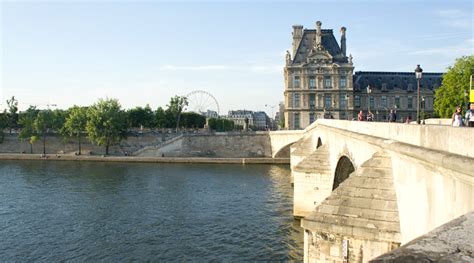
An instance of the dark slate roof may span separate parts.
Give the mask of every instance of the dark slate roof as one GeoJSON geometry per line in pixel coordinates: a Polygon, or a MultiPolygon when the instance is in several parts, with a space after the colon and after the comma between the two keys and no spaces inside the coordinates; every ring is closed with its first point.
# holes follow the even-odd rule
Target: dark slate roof
{"type": "MultiPolygon", "coordinates": [[[[373,90],[382,90],[383,86],[388,91],[406,91],[410,89],[413,91],[417,91],[417,82],[414,72],[371,72],[357,71],[353,76],[353,81],[354,91],[360,91],[365,92],[366,87],[370,85],[373,90]]],[[[443,73],[423,73],[420,83],[420,89],[429,89],[432,93],[437,88],[441,86],[442,78],[443,73]]]]}
{"type": "MultiPolygon", "coordinates": [[[[292,63],[299,63],[306,62],[306,58],[311,50],[315,45],[316,35],[316,29],[305,29],[303,33],[302,39],[297,50],[297,53],[292,63]]],[[[341,49],[338,43],[333,34],[333,29],[322,29],[321,32],[322,33],[321,40],[322,46],[334,57],[339,54],[341,54],[341,49]]],[[[335,61],[347,62],[347,56],[343,59],[341,59],[335,61]]]]}

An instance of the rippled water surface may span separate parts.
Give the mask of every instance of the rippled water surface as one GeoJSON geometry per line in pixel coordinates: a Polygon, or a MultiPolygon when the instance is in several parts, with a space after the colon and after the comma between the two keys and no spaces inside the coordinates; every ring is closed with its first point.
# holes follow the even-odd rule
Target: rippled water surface
{"type": "Polygon", "coordinates": [[[302,240],[302,230],[292,216],[292,192],[289,169],[284,166],[258,165],[213,165],[147,164],[55,162],[28,162],[0,161],[0,261],[54,261],[63,260],[86,261],[214,261],[240,261],[301,260],[303,251],[302,240]]]}

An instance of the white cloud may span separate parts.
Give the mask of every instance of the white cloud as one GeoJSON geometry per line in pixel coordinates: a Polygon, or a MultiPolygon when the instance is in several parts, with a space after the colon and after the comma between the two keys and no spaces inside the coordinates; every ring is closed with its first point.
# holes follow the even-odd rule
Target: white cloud
{"type": "Polygon", "coordinates": [[[473,20],[472,13],[464,11],[465,10],[455,9],[447,9],[445,10],[437,10],[435,11],[435,15],[439,17],[441,24],[454,28],[461,29],[472,29],[473,25],[473,20]]]}

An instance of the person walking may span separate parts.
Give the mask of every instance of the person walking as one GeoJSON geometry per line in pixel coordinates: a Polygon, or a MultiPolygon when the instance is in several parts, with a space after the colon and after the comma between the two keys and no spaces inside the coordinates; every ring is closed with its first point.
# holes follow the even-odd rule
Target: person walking
{"type": "Polygon", "coordinates": [[[367,115],[367,121],[373,121],[373,114],[370,110],[367,115]]]}
{"type": "Polygon", "coordinates": [[[397,116],[396,117],[396,112],[394,110],[390,110],[389,118],[389,122],[396,122],[397,116]]]}
{"type": "Polygon", "coordinates": [[[363,121],[364,119],[363,112],[361,109],[358,115],[358,121],[363,121]]]}
{"type": "Polygon", "coordinates": [[[462,117],[461,107],[456,107],[456,111],[454,113],[452,117],[452,126],[457,127],[461,127],[463,126],[462,117]]]}
{"type": "Polygon", "coordinates": [[[474,127],[474,103],[470,103],[470,108],[466,111],[465,118],[466,126],[470,127],[474,127]]]}

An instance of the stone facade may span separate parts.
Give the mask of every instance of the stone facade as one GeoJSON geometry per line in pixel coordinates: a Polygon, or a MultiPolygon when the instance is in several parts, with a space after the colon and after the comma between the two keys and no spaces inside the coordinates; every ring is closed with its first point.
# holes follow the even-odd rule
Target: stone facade
{"type": "Polygon", "coordinates": [[[265,112],[261,111],[256,112],[245,110],[238,110],[234,111],[229,111],[227,117],[224,118],[234,121],[234,124],[237,125],[244,127],[246,117],[248,120],[248,125],[253,127],[258,130],[266,130],[270,125],[270,119],[265,112]]]}
{"type": "Polygon", "coordinates": [[[341,27],[341,47],[337,42],[331,29],[321,29],[321,22],[317,21],[315,30],[305,29],[300,25],[293,26],[293,54],[287,53],[286,58],[286,65],[284,69],[285,83],[285,126],[289,129],[297,129],[304,128],[319,118],[330,118],[345,119],[352,114],[352,108],[351,99],[353,91],[352,78],[353,71],[352,58],[346,56],[346,27],[341,27]]]}
{"type": "MultiPolygon", "coordinates": [[[[388,121],[389,110],[395,110],[397,114],[397,122],[404,122],[408,116],[412,120],[416,120],[417,114],[417,82],[414,73],[406,72],[356,72],[353,77],[354,89],[354,116],[361,110],[365,113],[370,110],[374,115],[374,121],[388,121]],[[370,86],[371,93],[369,95],[366,88],[370,86]]],[[[423,119],[434,116],[434,93],[437,88],[441,86],[442,77],[442,73],[423,73],[423,77],[420,81],[420,114],[423,119]]]]}
{"type": "MultiPolygon", "coordinates": [[[[321,22],[317,21],[315,30],[305,29],[300,25],[293,26],[293,53],[287,52],[284,74],[285,89],[284,93],[285,101],[285,128],[290,129],[301,129],[306,127],[317,119],[324,118],[344,119],[348,120],[357,119],[358,112],[362,109],[365,117],[370,109],[376,121],[383,121],[388,119],[389,110],[396,110],[398,122],[403,121],[408,117],[416,121],[417,103],[417,82],[414,72],[357,72],[353,74],[354,68],[351,55],[346,56],[346,27],[341,27],[339,45],[331,29],[321,29],[321,22]],[[371,95],[367,91],[367,86],[371,86],[371,95]]],[[[421,106],[420,115],[433,116],[434,90],[441,85],[442,73],[424,73],[420,83],[421,95],[421,106]]]]}

